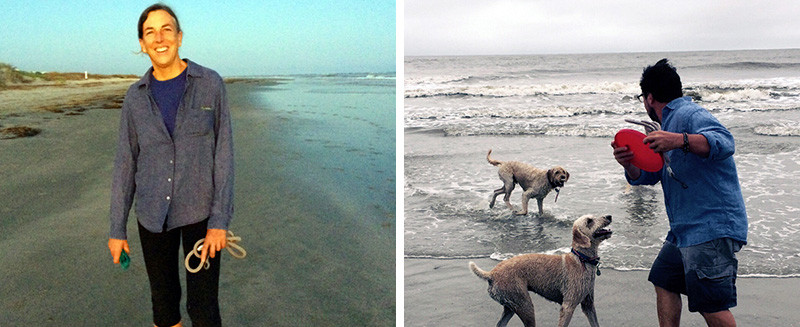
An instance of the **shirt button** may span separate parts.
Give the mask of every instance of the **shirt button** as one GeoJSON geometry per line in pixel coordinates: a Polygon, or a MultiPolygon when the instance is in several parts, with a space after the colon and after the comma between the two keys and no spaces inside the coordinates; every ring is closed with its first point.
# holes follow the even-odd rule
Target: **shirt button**
{"type": "Polygon", "coordinates": [[[167,200],[169,201],[170,200],[170,196],[167,196],[166,199],[167,200]]]}
{"type": "Polygon", "coordinates": [[[168,182],[171,182],[173,180],[170,178],[168,178],[168,182]]]}
{"type": "Polygon", "coordinates": [[[169,163],[172,164],[174,163],[173,160],[170,160],[169,163]]]}

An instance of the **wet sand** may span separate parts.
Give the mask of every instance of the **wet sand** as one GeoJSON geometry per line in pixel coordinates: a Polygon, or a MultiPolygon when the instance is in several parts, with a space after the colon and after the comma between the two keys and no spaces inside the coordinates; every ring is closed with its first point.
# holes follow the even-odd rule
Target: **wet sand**
{"type": "MultiPolygon", "coordinates": [[[[502,314],[502,306],[490,298],[487,292],[487,283],[474,275],[468,268],[468,262],[473,261],[484,270],[491,270],[498,262],[490,259],[404,259],[404,310],[405,326],[495,326],[502,314]]],[[[615,271],[601,267],[601,276],[597,277],[595,288],[595,301],[598,319],[601,326],[658,326],[653,286],[647,280],[648,271],[615,271]]],[[[796,294],[800,287],[800,278],[737,278],[738,306],[731,309],[739,326],[800,326],[800,313],[796,309],[798,303],[796,294]]],[[[537,326],[557,326],[560,306],[531,292],[536,312],[537,326]]],[[[682,297],[684,308],[682,315],[681,326],[706,326],[700,314],[688,312],[686,297],[682,297]]],[[[574,313],[570,326],[580,327],[589,325],[585,315],[578,309],[574,313]]],[[[516,316],[510,320],[509,326],[522,326],[520,319],[516,316]]]]}
{"type": "MultiPolygon", "coordinates": [[[[132,263],[127,272],[112,263],[107,249],[110,179],[118,129],[119,110],[82,110],[78,116],[26,107],[0,111],[0,125],[7,126],[21,122],[42,128],[38,136],[0,140],[0,279],[0,326],[36,325],[87,326],[113,325],[146,326],[151,320],[149,290],[133,213],[128,223],[132,263]]],[[[249,253],[244,261],[223,254],[220,294],[223,323],[230,326],[298,326],[391,325],[395,318],[395,274],[394,229],[378,224],[366,224],[357,219],[359,209],[313,195],[313,185],[298,183],[292,176],[302,172],[291,162],[303,156],[302,148],[290,153],[285,150],[292,140],[283,133],[285,126],[301,127],[286,117],[277,117],[250,99],[249,92],[259,85],[235,85],[227,87],[232,110],[236,161],[235,216],[230,229],[243,238],[240,243],[249,253]]],[[[76,101],[71,107],[82,107],[86,102],[76,101]]],[[[188,318],[182,306],[184,321],[188,318]]],[[[123,93],[129,83],[120,88],[123,93]]]]}

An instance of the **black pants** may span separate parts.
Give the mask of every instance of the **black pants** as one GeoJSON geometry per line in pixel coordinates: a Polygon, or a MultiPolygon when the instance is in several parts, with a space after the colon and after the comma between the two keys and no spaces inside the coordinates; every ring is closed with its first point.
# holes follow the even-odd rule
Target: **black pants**
{"type": "MultiPolygon", "coordinates": [[[[211,266],[208,270],[202,269],[196,273],[189,273],[184,267],[184,261],[179,256],[179,249],[182,239],[184,256],[189,253],[196,242],[206,236],[208,219],[198,223],[181,227],[161,233],[152,233],[139,224],[139,231],[145,264],[150,284],[154,321],[155,326],[172,326],[181,321],[180,309],[181,289],[179,274],[181,270],[186,271],[187,289],[187,310],[192,322],[192,326],[221,326],[218,299],[218,290],[221,253],[217,253],[211,261],[211,266]]],[[[194,258],[190,263],[193,267],[199,264],[199,259],[194,258]]]]}

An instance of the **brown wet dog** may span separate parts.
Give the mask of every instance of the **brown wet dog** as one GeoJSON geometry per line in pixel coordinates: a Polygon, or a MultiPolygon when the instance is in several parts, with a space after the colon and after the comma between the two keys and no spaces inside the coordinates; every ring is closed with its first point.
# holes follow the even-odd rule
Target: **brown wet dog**
{"type": "Polygon", "coordinates": [[[572,252],[560,255],[532,254],[519,255],[503,261],[488,272],[482,270],[473,262],[468,263],[472,272],[489,283],[488,292],[493,299],[504,306],[504,314],[496,326],[504,327],[516,313],[526,326],[535,326],[535,317],[533,304],[529,292],[534,292],[549,300],[561,304],[559,327],[568,326],[576,307],[580,304],[592,327],[599,326],[594,305],[594,286],[596,269],[599,262],[597,251],[599,244],[610,237],[612,233],[607,227],[611,222],[611,216],[596,217],[591,215],[585,215],[575,221],[572,230],[572,252]]]}
{"type": "Polygon", "coordinates": [[[491,164],[499,167],[498,174],[504,185],[500,188],[495,190],[490,203],[489,207],[493,209],[497,196],[504,194],[503,200],[511,211],[517,215],[526,215],[528,211],[528,203],[531,198],[536,198],[539,211],[539,215],[543,215],[543,199],[554,189],[558,192],[565,184],[569,178],[569,173],[563,168],[559,166],[554,167],[548,170],[542,170],[521,162],[515,161],[511,161],[503,162],[495,160],[490,157],[492,150],[490,149],[487,154],[487,161],[491,164]],[[522,201],[522,211],[515,211],[509,200],[511,193],[515,188],[515,184],[519,184],[523,188],[522,201]]]}

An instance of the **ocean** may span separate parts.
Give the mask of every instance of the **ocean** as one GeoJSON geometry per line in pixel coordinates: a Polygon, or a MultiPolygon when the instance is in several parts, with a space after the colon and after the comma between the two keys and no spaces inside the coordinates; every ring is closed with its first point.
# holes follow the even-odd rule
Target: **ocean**
{"type": "Polygon", "coordinates": [[[372,74],[297,75],[272,77],[282,80],[281,84],[265,89],[257,95],[261,102],[275,113],[286,119],[280,122],[291,126],[282,126],[292,143],[285,151],[306,157],[301,167],[304,172],[296,176],[308,185],[313,185],[318,195],[328,197],[353,207],[368,207],[381,223],[388,222],[394,225],[395,206],[396,98],[396,79],[394,73],[372,74]],[[292,124],[303,124],[299,127],[292,124]]]}
{"type": "Polygon", "coordinates": [[[226,319],[230,325],[300,325],[321,326],[386,325],[395,320],[396,198],[396,77],[392,74],[354,74],[267,76],[267,80],[277,79],[277,84],[263,82],[260,78],[229,85],[229,98],[232,109],[236,157],[236,216],[231,227],[251,242],[246,243],[248,254],[247,267],[237,269],[235,283],[252,287],[256,292],[232,292],[226,305],[237,310],[226,319]]]}
{"type": "MultiPolygon", "coordinates": [[[[534,252],[559,253],[570,250],[572,220],[586,214],[612,214],[614,235],[599,247],[603,268],[622,270],[648,270],[669,229],[660,185],[628,187],[622,169],[614,159],[610,145],[616,132],[626,127],[643,131],[641,127],[627,123],[623,119],[649,120],[642,104],[636,100],[642,68],[668,57],[682,78],[684,93],[706,108],[731,131],[736,141],[735,160],[748,215],[748,243],[738,254],[740,276],[800,277],[800,269],[800,157],[800,50],[756,50],[741,51],[495,56],[406,57],[404,65],[404,250],[406,258],[492,258],[500,260],[519,254],[534,252]],[[494,210],[487,207],[492,190],[502,186],[495,167],[486,162],[486,153],[491,148],[493,159],[522,161],[544,169],[560,164],[572,174],[555,202],[555,191],[544,200],[544,215],[538,216],[535,199],[529,203],[533,211],[526,216],[513,216],[499,198],[494,210]]],[[[521,191],[517,186],[510,200],[519,210],[521,191]]]]}

